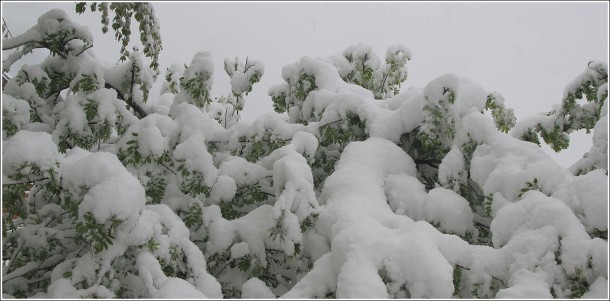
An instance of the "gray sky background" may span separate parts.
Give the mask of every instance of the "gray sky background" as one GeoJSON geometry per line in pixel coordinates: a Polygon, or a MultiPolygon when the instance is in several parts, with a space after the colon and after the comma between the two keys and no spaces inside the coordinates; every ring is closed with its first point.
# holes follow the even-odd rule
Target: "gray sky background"
{"type": "MultiPolygon", "coordinates": [[[[487,2],[335,2],[329,3],[223,2],[155,2],[154,6],[160,25],[164,49],[160,56],[161,75],[172,63],[189,64],[196,51],[210,51],[215,61],[214,97],[230,92],[229,78],[223,70],[223,59],[236,57],[260,60],[265,66],[265,74],[247,98],[242,116],[249,122],[273,108],[267,93],[269,86],[282,82],[281,68],[305,56],[324,57],[341,52],[350,45],[363,43],[371,46],[382,60],[387,47],[394,44],[403,44],[411,50],[414,58],[408,63],[409,77],[401,90],[413,87],[422,88],[436,77],[449,72],[470,79],[487,90],[500,92],[505,98],[507,106],[514,108],[518,119],[549,110],[561,101],[565,85],[583,71],[591,59],[608,62],[608,2],[545,2],[533,3],[517,2],[507,3],[487,2]]],[[[74,2],[9,3],[2,1],[2,15],[14,36],[32,27],[40,15],[52,8],[63,8],[78,23],[89,27],[94,36],[94,51],[99,58],[111,64],[117,61],[119,47],[112,32],[101,34],[100,14],[88,12],[78,16],[74,11],[74,2]]],[[[591,147],[591,136],[575,132],[569,149],[557,154],[545,146],[545,150],[566,168],[578,159],[591,147]]],[[[33,62],[45,53],[33,53],[28,59],[33,62]]],[[[136,42],[139,36],[135,35],[131,39],[136,42]]],[[[13,66],[12,75],[19,69],[13,66]]]]}

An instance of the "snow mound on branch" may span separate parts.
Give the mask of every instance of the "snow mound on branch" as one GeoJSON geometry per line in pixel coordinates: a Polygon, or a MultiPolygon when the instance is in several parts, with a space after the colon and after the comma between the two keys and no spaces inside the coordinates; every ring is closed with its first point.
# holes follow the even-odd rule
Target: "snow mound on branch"
{"type": "Polygon", "coordinates": [[[304,297],[321,296],[321,291],[308,288],[320,283],[313,275],[318,275],[330,265],[333,274],[337,274],[337,298],[365,297],[370,298],[388,298],[386,287],[378,272],[382,267],[384,260],[398,264],[400,281],[407,284],[412,297],[449,297],[453,291],[451,264],[443,257],[438,245],[438,232],[428,224],[415,223],[407,217],[395,215],[387,202],[383,188],[386,177],[393,175],[404,175],[413,177],[415,173],[415,165],[410,157],[394,144],[384,139],[372,138],[363,142],[355,142],[348,145],[336,167],[336,171],[328,178],[320,197],[326,204],[326,209],[321,213],[316,227],[321,234],[331,241],[332,251],[318,260],[311,271],[283,297],[304,297]],[[316,264],[329,259],[329,264],[316,264]],[[435,271],[428,273],[416,272],[424,270],[435,271]]]}
{"type": "Polygon", "coordinates": [[[84,156],[78,153],[79,159],[69,160],[62,167],[62,176],[66,182],[71,184],[72,189],[76,190],[85,187],[89,188],[79,206],[79,219],[87,212],[91,212],[98,223],[103,224],[113,216],[120,220],[133,219],[138,217],[144,208],[145,202],[145,192],[138,179],[129,173],[114,154],[103,152],[98,152],[84,156]]]}
{"type": "Polygon", "coordinates": [[[221,164],[219,170],[219,175],[226,175],[230,177],[234,180],[237,185],[248,185],[255,184],[261,178],[265,177],[269,172],[263,167],[259,165],[249,162],[245,159],[241,157],[230,156],[225,159],[221,164]]]}
{"type": "Polygon", "coordinates": [[[543,275],[522,269],[512,275],[509,282],[509,288],[503,289],[497,293],[496,298],[525,299],[551,299],[553,298],[548,288],[548,285],[545,280],[543,275]]]}
{"type": "Polygon", "coordinates": [[[5,162],[11,162],[11,164],[3,164],[3,174],[15,174],[20,166],[29,162],[34,164],[43,171],[51,169],[56,170],[59,157],[59,153],[56,145],[52,140],[51,135],[41,132],[19,131],[14,136],[3,142],[2,160],[5,162]]]}
{"type": "Polygon", "coordinates": [[[242,286],[242,293],[241,298],[246,299],[275,299],[275,294],[267,287],[265,283],[258,278],[254,277],[245,282],[242,286]]]}
{"type": "Polygon", "coordinates": [[[179,278],[167,277],[163,272],[159,263],[153,255],[147,252],[141,252],[137,258],[137,265],[139,270],[139,274],[143,279],[145,285],[151,294],[151,298],[163,298],[180,299],[193,298],[198,299],[209,298],[204,294],[198,290],[185,280],[179,278]]]}
{"type": "MultiPolygon", "coordinates": [[[[8,119],[10,123],[16,126],[18,130],[26,126],[30,121],[30,107],[27,101],[20,99],[14,97],[7,94],[2,94],[2,103],[3,119],[8,119]]],[[[4,127],[3,135],[6,130],[4,127]]],[[[3,136],[3,140],[7,138],[3,136]]]]}
{"type": "Polygon", "coordinates": [[[536,179],[541,180],[539,184],[545,193],[549,193],[557,188],[561,184],[572,176],[569,172],[557,164],[536,145],[515,139],[506,134],[498,133],[494,135],[488,135],[488,143],[478,146],[474,152],[471,164],[471,178],[480,185],[486,195],[498,191],[509,201],[517,200],[521,188],[525,187],[527,182],[532,182],[536,179]]]}
{"type": "MultiPolygon", "coordinates": [[[[311,271],[282,297],[287,298],[302,298],[323,297],[325,293],[333,290],[332,284],[321,284],[321,277],[336,279],[336,293],[338,298],[387,298],[390,290],[404,284],[412,298],[450,298],[453,292],[453,272],[457,264],[467,271],[462,281],[489,285],[492,279],[510,279],[498,296],[515,297],[530,294],[541,297],[548,297],[551,282],[557,281],[556,274],[560,268],[572,275],[590,260],[593,264],[591,277],[607,277],[606,264],[607,243],[597,238],[591,239],[580,220],[564,202],[537,191],[526,192],[513,203],[507,200],[495,209],[491,230],[495,248],[470,244],[455,235],[442,234],[439,230],[463,234],[472,229],[473,215],[466,201],[451,190],[437,187],[426,194],[422,184],[415,178],[415,167],[412,159],[393,143],[383,139],[371,138],[363,142],[353,142],[347,146],[333,173],[327,180],[319,199],[325,206],[315,226],[316,231],[330,242],[331,250],[319,258],[311,271]],[[554,256],[559,250],[561,263],[557,263],[554,256]],[[439,223],[437,230],[425,221],[439,223]],[[391,281],[387,283],[381,278],[382,273],[391,281]]],[[[478,146],[483,149],[475,151],[473,167],[478,173],[494,171],[490,160],[484,167],[482,159],[491,157],[486,154],[489,146],[508,148],[508,159],[520,157],[511,154],[511,144],[521,144],[513,139],[503,145],[497,137],[487,136],[488,145],[478,146]]],[[[531,170],[540,174],[541,183],[559,185],[570,175],[565,173],[553,174],[547,170],[531,170]]],[[[541,167],[551,162],[537,150],[528,150],[519,154],[537,158],[541,167]]],[[[494,180],[492,174],[487,181],[510,181],[500,175],[494,180]]],[[[502,197],[496,190],[489,190],[495,193],[494,199],[502,197]]],[[[494,160],[502,160],[500,155],[496,155],[494,160]]],[[[512,192],[520,190],[513,187],[512,192]]]]}

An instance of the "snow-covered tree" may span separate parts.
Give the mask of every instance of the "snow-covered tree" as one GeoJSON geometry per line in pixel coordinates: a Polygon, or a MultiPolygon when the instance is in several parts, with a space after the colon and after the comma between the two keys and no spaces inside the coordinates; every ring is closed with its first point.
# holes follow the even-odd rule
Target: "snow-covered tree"
{"type": "Polygon", "coordinates": [[[264,74],[263,64],[253,59],[226,59],[223,66],[230,78],[231,90],[219,97],[211,96],[214,67],[210,52],[197,52],[189,65],[168,67],[160,96],[149,93],[155,80],[160,39],[152,7],[147,4],[78,3],[76,11],[101,10],[103,27],[109,26],[108,10],[114,10],[117,38],[123,45],[117,65],[104,66],[95,59],[90,31],[72,22],[62,10],[50,10],[27,32],[3,41],[4,49],[20,48],[2,62],[5,71],[32,48],[47,48],[51,55],[40,64],[22,67],[2,92],[2,204],[2,292],[4,297],[71,298],[278,298],[548,298],[607,297],[608,280],[607,65],[594,61],[566,88],[565,97],[551,113],[518,121],[500,93],[487,90],[469,80],[450,74],[434,79],[423,88],[403,89],[411,53],[404,45],[389,46],[384,64],[368,46],[358,44],[327,58],[305,57],[283,68],[283,82],[268,90],[276,112],[269,112],[250,124],[240,119],[240,111],[248,104],[247,95],[264,74]],[[557,165],[537,144],[539,134],[557,150],[567,147],[567,135],[577,129],[593,130],[593,148],[569,170],[557,165]],[[119,31],[135,15],[149,50],[127,52],[130,32],[119,31]]]}

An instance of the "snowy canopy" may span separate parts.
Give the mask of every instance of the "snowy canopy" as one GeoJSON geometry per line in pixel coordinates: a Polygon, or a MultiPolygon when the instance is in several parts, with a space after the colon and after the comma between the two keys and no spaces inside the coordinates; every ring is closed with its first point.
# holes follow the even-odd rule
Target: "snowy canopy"
{"type": "Polygon", "coordinates": [[[608,298],[608,214],[607,65],[596,61],[567,86],[561,108],[519,122],[503,96],[452,73],[439,76],[422,88],[401,89],[413,53],[404,45],[390,45],[383,61],[367,45],[357,44],[325,59],[306,56],[282,70],[283,81],[268,91],[276,109],[251,123],[241,120],[240,111],[248,105],[247,94],[265,73],[263,64],[255,60],[225,59],[224,69],[229,76],[231,89],[218,98],[210,94],[215,67],[210,52],[197,52],[189,65],[168,68],[161,95],[149,94],[155,73],[146,65],[147,55],[134,49],[119,65],[103,66],[89,49],[90,35],[59,11],[50,11],[27,33],[5,42],[14,46],[47,41],[65,42],[65,36],[82,48],[61,48],[39,65],[25,66],[3,89],[3,297],[68,298],[339,298],[608,298]],[[560,149],[568,142],[566,133],[579,128],[593,130],[593,147],[570,170],[559,166],[540,148],[538,136],[560,149]]]}

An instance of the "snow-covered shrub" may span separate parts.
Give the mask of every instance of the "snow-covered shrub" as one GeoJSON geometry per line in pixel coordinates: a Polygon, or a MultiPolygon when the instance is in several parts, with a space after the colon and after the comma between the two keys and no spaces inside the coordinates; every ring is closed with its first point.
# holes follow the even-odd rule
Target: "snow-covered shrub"
{"type": "MultiPolygon", "coordinates": [[[[112,27],[128,24],[133,13],[141,25],[140,31],[149,48],[126,53],[129,31],[116,37],[123,45],[119,64],[107,66],[96,61],[89,32],[70,21],[65,13],[56,9],[44,14],[30,31],[3,42],[11,48],[26,46],[2,61],[5,71],[32,47],[46,47],[52,54],[40,64],[22,67],[3,90],[2,113],[3,141],[2,292],[4,297],[71,298],[452,298],[607,298],[608,283],[607,66],[594,62],[568,86],[562,104],[547,116],[535,116],[518,123],[503,97],[453,73],[437,77],[424,87],[399,90],[407,76],[406,64],[412,53],[402,45],[388,47],[384,64],[367,45],[356,45],[328,58],[305,57],[283,68],[283,82],[268,90],[275,109],[249,124],[239,114],[265,70],[261,62],[226,58],[224,68],[230,78],[231,90],[219,97],[211,96],[214,67],[209,52],[197,52],[189,65],[168,67],[161,95],[151,95],[160,42],[152,8],[147,4],[90,4],[91,9],[102,11],[102,23],[107,27],[109,9],[117,13],[112,27]],[[593,148],[568,170],[558,165],[537,145],[538,133],[558,150],[568,145],[567,134],[580,128],[593,129],[593,148]],[[586,105],[575,101],[586,98],[586,105]]],[[[76,8],[81,13],[88,5],[81,2],[76,8]]]]}

